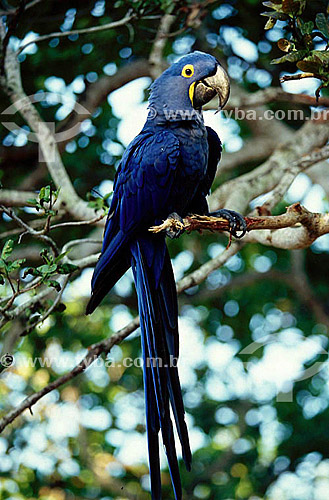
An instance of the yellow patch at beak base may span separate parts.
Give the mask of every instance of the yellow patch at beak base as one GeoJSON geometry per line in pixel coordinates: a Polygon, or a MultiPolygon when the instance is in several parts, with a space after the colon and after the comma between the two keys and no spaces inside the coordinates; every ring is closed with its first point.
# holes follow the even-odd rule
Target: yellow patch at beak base
{"type": "Polygon", "coordinates": [[[193,106],[194,89],[196,82],[193,82],[189,87],[189,96],[192,106],[193,106]]]}

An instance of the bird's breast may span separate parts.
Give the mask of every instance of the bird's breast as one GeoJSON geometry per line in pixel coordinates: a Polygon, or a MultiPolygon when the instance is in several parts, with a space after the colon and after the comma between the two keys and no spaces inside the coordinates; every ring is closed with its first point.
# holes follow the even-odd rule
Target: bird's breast
{"type": "Polygon", "coordinates": [[[208,143],[205,129],[199,127],[197,128],[179,130],[177,136],[180,143],[180,165],[176,172],[175,186],[173,192],[174,204],[175,206],[173,210],[180,214],[184,214],[185,209],[193,198],[199,185],[206,173],[208,161],[208,143]]]}

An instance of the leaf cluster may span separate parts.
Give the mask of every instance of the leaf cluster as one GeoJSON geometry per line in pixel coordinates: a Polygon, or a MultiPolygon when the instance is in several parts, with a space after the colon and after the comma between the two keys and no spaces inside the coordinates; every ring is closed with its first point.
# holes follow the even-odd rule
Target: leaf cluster
{"type": "Polygon", "coordinates": [[[53,207],[57,200],[59,195],[60,189],[55,190],[49,185],[40,188],[39,194],[37,198],[33,198],[28,200],[28,204],[33,207],[39,212],[41,217],[47,217],[56,215],[57,211],[53,210],[53,207]]]}
{"type": "Polygon", "coordinates": [[[10,239],[5,242],[2,250],[0,260],[0,285],[3,285],[5,282],[5,278],[9,279],[9,275],[14,271],[16,271],[21,268],[26,259],[9,260],[14,248],[14,241],[10,239]]]}
{"type": "MultiPolygon", "coordinates": [[[[296,68],[304,72],[304,77],[314,77],[320,79],[322,83],[316,94],[318,97],[320,88],[327,87],[329,83],[329,18],[325,13],[321,12],[317,13],[314,20],[305,20],[305,16],[306,0],[275,0],[262,2],[264,6],[273,10],[262,13],[262,15],[268,17],[264,30],[272,29],[278,21],[284,21],[287,34],[285,38],[281,38],[277,43],[279,49],[286,54],[281,57],[272,60],[272,64],[296,63],[296,68]],[[318,38],[327,44],[324,49],[317,49],[317,43],[318,38]]],[[[289,79],[289,77],[284,77],[284,80],[289,79]]]]}
{"type": "Polygon", "coordinates": [[[67,252],[55,257],[45,248],[39,253],[44,263],[40,266],[34,268],[32,267],[27,268],[24,272],[23,278],[26,278],[26,276],[30,275],[41,278],[41,282],[47,285],[56,289],[56,291],[60,291],[61,287],[59,283],[55,280],[51,279],[55,274],[69,274],[73,272],[79,268],[73,264],[67,263],[61,263],[62,259],[66,256],[67,252]]]}
{"type": "Polygon", "coordinates": [[[88,205],[89,207],[94,209],[95,211],[104,210],[104,214],[107,214],[109,209],[108,202],[109,198],[111,197],[113,193],[111,192],[108,193],[104,196],[95,195],[93,190],[93,192],[88,192],[87,195],[88,205]]]}

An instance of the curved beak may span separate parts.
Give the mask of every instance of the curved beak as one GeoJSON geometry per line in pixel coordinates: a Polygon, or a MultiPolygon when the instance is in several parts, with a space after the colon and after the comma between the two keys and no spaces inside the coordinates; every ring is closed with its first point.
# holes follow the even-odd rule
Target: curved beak
{"type": "Polygon", "coordinates": [[[222,66],[218,64],[216,72],[214,75],[203,79],[196,83],[194,87],[193,102],[193,107],[196,109],[200,109],[204,105],[214,98],[217,94],[219,98],[219,105],[218,110],[222,109],[225,105],[229,97],[230,89],[230,84],[228,76],[226,72],[222,66]]]}

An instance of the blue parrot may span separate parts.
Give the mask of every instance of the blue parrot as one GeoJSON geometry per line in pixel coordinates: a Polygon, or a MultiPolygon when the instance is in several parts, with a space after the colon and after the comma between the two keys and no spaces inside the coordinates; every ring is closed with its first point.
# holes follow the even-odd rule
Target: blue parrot
{"type": "MultiPolygon", "coordinates": [[[[170,215],[180,219],[189,213],[208,214],[207,195],[214,179],[221,152],[221,143],[216,133],[204,124],[201,108],[217,94],[220,108],[224,106],[229,96],[229,79],[224,69],[214,56],[200,52],[192,52],[171,65],[152,85],[149,101],[149,113],[143,129],[129,145],[124,153],[115,177],[113,195],[105,228],[102,250],[92,278],[92,295],[87,307],[87,314],[91,313],[124,273],[132,266],[137,294],[140,320],[147,431],[152,500],[161,500],[161,488],[159,446],[159,435],[160,429],[168,461],[175,499],[182,499],[182,492],[170,408],[172,412],[182,449],[182,454],[187,470],[191,469],[191,454],[178,372],[176,364],[179,353],[177,294],[173,272],[164,234],[152,234],[147,230],[153,225],[159,224],[170,215]]],[[[211,214],[225,217],[229,222],[231,233],[236,237],[239,230],[244,234],[246,229],[243,217],[235,212],[223,209],[211,214]]],[[[180,232],[170,231],[168,237],[178,237],[180,232]]]]}

